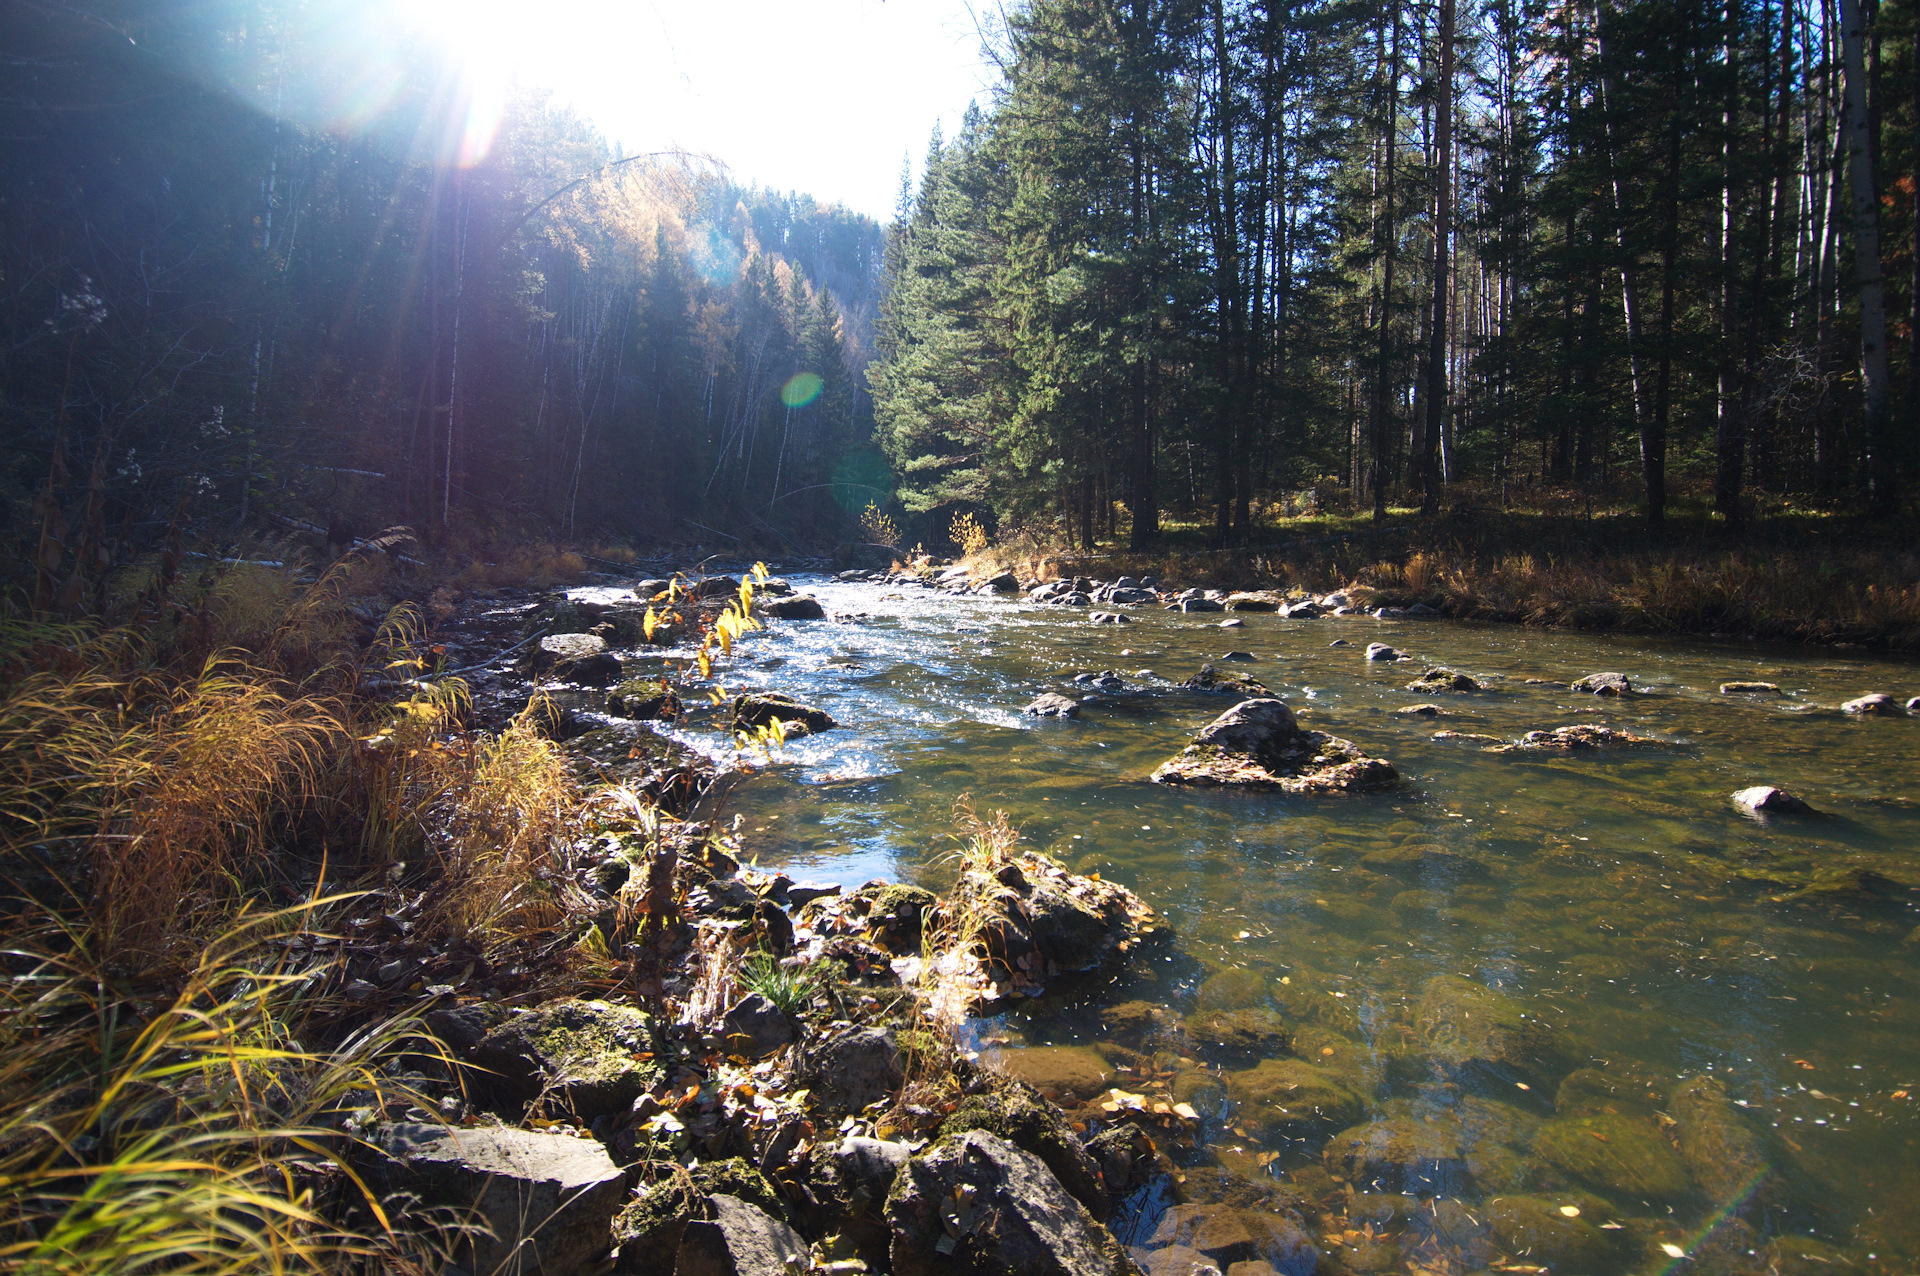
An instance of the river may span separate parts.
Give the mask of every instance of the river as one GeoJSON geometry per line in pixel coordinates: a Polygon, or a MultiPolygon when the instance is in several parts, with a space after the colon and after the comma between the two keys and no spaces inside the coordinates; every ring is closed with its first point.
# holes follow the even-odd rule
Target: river
{"type": "MultiPolygon", "coordinates": [[[[1920,882],[1920,718],[1856,719],[1836,706],[1867,691],[1920,694],[1920,669],[1860,655],[1421,620],[1279,618],[1127,609],[1132,624],[1093,624],[1083,609],[797,577],[839,620],[771,623],[716,670],[725,690],[778,689],[830,710],[843,729],[796,741],[726,800],[747,855],[800,879],[949,881],[955,800],[1007,813],[1032,848],[1131,887],[1172,922],[1175,952],[1097,986],[1071,985],[976,1028],[1005,1046],[1101,1042],[1101,1008],[1137,998],[1179,1009],[1269,1007],[1289,1020],[1302,1055],[1362,1058],[1352,1078],[1374,1114],[1425,1119],[1460,1096],[1425,1073],[1411,1043],[1421,997],[1436,976],[1458,976],[1504,993],[1571,1043],[1571,1063],[1620,1081],[1625,1113],[1657,1129],[1682,1079],[1711,1073],[1763,1139],[1773,1167],[1762,1228],[1812,1232],[1889,1271],[1920,1260],[1920,1152],[1920,920],[1907,884],[1920,882]],[[1146,777],[1233,700],[1178,686],[1208,661],[1259,679],[1309,726],[1351,740],[1401,771],[1398,792],[1352,797],[1199,792],[1153,785],[1146,777]],[[1566,756],[1484,753],[1476,743],[1433,739],[1442,729],[1500,737],[1585,721],[1655,738],[1654,747],[1566,756]],[[1730,804],[1731,792],[1764,782],[1799,793],[1825,815],[1757,820],[1730,804]],[[1421,695],[1402,689],[1429,662],[1473,674],[1488,691],[1421,695]],[[1595,671],[1625,672],[1644,693],[1616,701],[1573,692],[1567,684],[1595,671]],[[1020,712],[1042,690],[1084,699],[1076,720],[1035,720],[1020,712]],[[1071,676],[1112,668],[1127,689],[1089,695],[1071,676]],[[1729,680],[1778,683],[1779,695],[1721,694],[1729,680]],[[1363,659],[1374,640],[1416,657],[1396,664],[1363,659]],[[1445,718],[1397,715],[1420,702],[1441,704],[1445,718]]],[[[1280,1178],[1315,1175],[1318,1141],[1272,1137],[1241,1113],[1208,1124],[1210,1142],[1280,1178]]],[[[1520,1164],[1454,1189],[1482,1204],[1500,1190],[1582,1187],[1510,1130],[1502,1136],[1520,1164]]],[[[1696,1193],[1628,1200],[1617,1190],[1605,1208],[1644,1228],[1704,1226],[1718,1203],[1696,1193]]],[[[1535,1123],[1571,1099],[1532,1089],[1489,1095],[1535,1123]]],[[[682,738],[713,751],[720,739],[696,714],[682,738]]]]}

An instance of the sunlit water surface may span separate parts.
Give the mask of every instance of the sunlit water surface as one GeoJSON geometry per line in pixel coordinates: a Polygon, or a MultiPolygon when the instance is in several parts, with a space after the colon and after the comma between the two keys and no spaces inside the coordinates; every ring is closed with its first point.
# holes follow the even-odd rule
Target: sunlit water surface
{"type": "MultiPolygon", "coordinates": [[[[1419,991],[1435,974],[1458,974],[1501,990],[1565,1029],[1579,1063],[1661,1090],[1709,1069],[1745,1107],[1795,1197],[1771,1225],[1812,1229],[1879,1267],[1906,1268],[1919,1253],[1920,995],[1913,906],[1899,889],[1886,899],[1807,905],[1780,900],[1818,875],[1864,867],[1902,884],[1918,881],[1920,719],[1851,719],[1836,706],[1863,692],[1920,693],[1920,671],[1909,665],[1827,652],[1542,631],[1441,621],[1297,620],[1241,612],[1242,628],[1219,628],[1223,616],[1131,609],[1131,625],[1094,625],[1081,610],[797,579],[843,621],[773,622],[720,669],[726,689],[775,688],[829,709],[844,729],[790,744],[776,763],[730,796],[746,852],[801,879],[907,879],[938,889],[950,880],[954,801],[1006,811],[1035,849],[1129,886],[1170,919],[1178,939],[1162,966],[1031,1002],[991,1026],[1017,1043],[1099,1042],[1099,1004],[1141,997],[1189,1012],[1206,977],[1244,967],[1307,1040],[1347,1042],[1376,1056],[1407,1045],[1419,991]],[[1393,795],[1313,798],[1168,789],[1146,777],[1233,699],[1184,691],[1176,684],[1231,649],[1257,657],[1225,668],[1257,676],[1310,726],[1347,738],[1399,768],[1405,785],[1393,795]],[[1431,737],[1441,729],[1501,736],[1576,722],[1602,723],[1660,739],[1663,747],[1570,757],[1495,755],[1431,737]],[[1432,844],[1468,854],[1484,874],[1376,874],[1360,863],[1370,850],[1432,844]],[[1020,709],[1041,690],[1074,694],[1073,673],[1115,668],[1133,689],[1087,698],[1077,721],[1024,718],[1020,709]],[[1792,789],[1829,816],[1760,822],[1735,810],[1728,795],[1758,782],[1792,789]],[[1430,661],[1486,680],[1482,694],[1420,695],[1402,689],[1430,661]],[[1568,691],[1570,680],[1601,670],[1627,673],[1646,693],[1618,703],[1568,691]],[[1415,656],[1414,663],[1368,664],[1362,650],[1377,639],[1415,656]],[[1781,696],[1721,695],[1733,679],[1779,683],[1781,696]],[[1450,718],[1409,718],[1393,711],[1422,701],[1443,703],[1450,718]]],[[[1374,1092],[1378,1111],[1401,1111],[1424,1095],[1420,1079],[1389,1079],[1374,1092]]],[[[1312,1164],[1314,1146],[1282,1146],[1266,1172],[1282,1175],[1312,1164]]],[[[1258,1150],[1227,1122],[1208,1131],[1220,1148],[1258,1150]]],[[[1687,1218],[1687,1207],[1617,1201],[1619,1209],[1687,1218]]],[[[1552,1095],[1497,1095],[1551,1116],[1552,1095]]],[[[718,737],[694,727],[685,738],[713,749],[718,737]]]]}

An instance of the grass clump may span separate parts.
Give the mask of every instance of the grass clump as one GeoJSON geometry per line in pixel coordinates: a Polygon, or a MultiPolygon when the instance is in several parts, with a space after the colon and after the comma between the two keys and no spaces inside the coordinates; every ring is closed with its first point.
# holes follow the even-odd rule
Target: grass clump
{"type": "Polygon", "coordinates": [[[823,989],[823,983],[815,972],[808,968],[785,965],[769,952],[755,952],[749,956],[741,967],[739,981],[745,991],[763,996],[784,1014],[798,1017],[811,1008],[814,999],[823,989]]]}

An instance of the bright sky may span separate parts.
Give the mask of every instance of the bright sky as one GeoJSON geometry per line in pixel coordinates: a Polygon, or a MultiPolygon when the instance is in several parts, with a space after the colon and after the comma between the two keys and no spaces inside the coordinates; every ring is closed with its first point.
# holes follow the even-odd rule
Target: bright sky
{"type": "MultiPolygon", "coordinates": [[[[629,153],[678,147],[710,154],[728,166],[735,181],[814,195],[887,221],[896,205],[903,154],[918,172],[936,120],[951,137],[970,99],[986,104],[996,71],[984,56],[967,0],[542,0],[402,0],[403,19],[450,45],[479,74],[496,76],[508,68],[522,83],[548,86],[629,153]]],[[[982,19],[999,8],[994,0],[974,0],[982,19]]]]}

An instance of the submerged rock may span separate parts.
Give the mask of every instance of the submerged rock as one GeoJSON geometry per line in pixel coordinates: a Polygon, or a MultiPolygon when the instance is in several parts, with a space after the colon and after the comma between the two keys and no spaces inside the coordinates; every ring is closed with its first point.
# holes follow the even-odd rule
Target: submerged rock
{"type": "Polygon", "coordinates": [[[1234,706],[1202,729],[1182,753],[1161,766],[1151,777],[1154,782],[1166,784],[1221,785],[1302,793],[1375,791],[1393,786],[1400,778],[1390,763],[1365,756],[1354,744],[1323,732],[1301,730],[1287,704],[1277,699],[1251,699],[1234,706]]]}
{"type": "Polygon", "coordinates": [[[838,728],[838,722],[825,711],[779,692],[755,692],[737,696],[733,702],[732,729],[765,728],[776,720],[781,721],[786,737],[793,738],[838,728]]]}
{"type": "Polygon", "coordinates": [[[1298,1059],[1265,1060],[1253,1069],[1227,1073],[1228,1092],[1237,1107],[1234,1123],[1268,1141],[1278,1137],[1304,1137],[1324,1134],[1357,1124],[1364,1116],[1365,1100],[1334,1073],[1298,1059]]]}
{"type": "Polygon", "coordinates": [[[607,703],[608,711],[619,716],[637,720],[677,718],[681,711],[680,700],[663,677],[662,679],[634,679],[623,683],[608,693],[607,703]]]}
{"type": "Polygon", "coordinates": [[[1742,1119],[1717,1078],[1697,1074],[1678,1085],[1673,1095],[1674,1132],[1682,1161],[1714,1207],[1723,1208],[1754,1198],[1770,1167],[1759,1137],[1742,1119]]]}
{"type": "Polygon", "coordinates": [[[1429,703],[1425,703],[1404,707],[1395,711],[1397,716],[1423,716],[1427,717],[1446,716],[1451,716],[1449,712],[1438,705],[1429,703]]]}
{"type": "Polygon", "coordinates": [[[599,1141],[496,1127],[461,1128],[424,1124],[394,1124],[369,1131],[362,1154],[363,1173],[382,1193],[405,1192],[426,1204],[472,1210],[483,1230],[468,1233],[456,1251],[459,1260],[473,1271],[576,1271],[605,1253],[611,1244],[613,1219],[627,1196],[625,1180],[599,1141]]]}
{"type": "Polygon", "coordinates": [[[1430,1123],[1408,1115],[1373,1121],[1344,1130],[1327,1143],[1322,1157],[1329,1172],[1363,1190],[1457,1197],[1465,1194],[1469,1174],[1457,1126],[1430,1123]]]}
{"type": "Polygon", "coordinates": [[[472,1062],[486,1073],[475,1077],[476,1087],[501,1103],[524,1104],[541,1097],[584,1121],[621,1112],[663,1075],[656,1058],[664,1052],[653,1020],[637,1008],[600,1001],[566,999],[549,1003],[515,1016],[491,1030],[472,1050],[472,1062]]]}
{"type": "Polygon", "coordinates": [[[1805,815],[1816,814],[1815,810],[1801,798],[1787,791],[1771,786],[1760,785],[1738,791],[1731,795],[1731,801],[1738,807],[1752,814],[1790,814],[1805,815]]]}
{"type": "Polygon", "coordinates": [[[1131,1264],[1110,1233],[1066,1189],[1039,1158],[988,1132],[977,1130],[945,1137],[926,1153],[911,1160],[897,1178],[886,1205],[894,1276],[1003,1276],[1011,1271],[1027,1276],[1129,1276],[1131,1264]]]}
{"type": "Polygon", "coordinates": [[[1493,1080],[1509,1085],[1522,1081],[1542,1090],[1569,1070],[1568,1051],[1557,1029],[1530,1013],[1505,994],[1458,976],[1441,975],[1427,982],[1417,1006],[1415,1026],[1429,1053],[1445,1071],[1467,1080],[1493,1080]]]}
{"type": "Polygon", "coordinates": [[[1419,678],[1407,684],[1404,689],[1419,693],[1430,693],[1446,691],[1469,692],[1484,690],[1483,685],[1471,676],[1443,667],[1434,667],[1426,669],[1419,678]]]}
{"type": "Polygon", "coordinates": [[[1320,1255],[1301,1219],[1294,1215],[1208,1204],[1176,1205],[1165,1214],[1147,1244],[1153,1248],[1172,1247],[1175,1263],[1157,1262],[1158,1254],[1148,1255],[1149,1270],[1186,1273],[1177,1263],[1192,1261],[1185,1256],[1192,1252],[1224,1270],[1250,1276],[1254,1273],[1284,1273],[1288,1276],[1309,1276],[1318,1267],[1320,1255]]]}
{"type": "Polygon", "coordinates": [[[1604,672],[1588,675],[1570,684],[1570,690],[1598,695],[1625,696],[1634,693],[1631,681],[1626,675],[1615,672],[1604,672]]]}
{"type": "Polygon", "coordinates": [[[1225,610],[1225,604],[1205,597],[1183,599],[1178,605],[1181,611],[1189,613],[1216,613],[1225,610]]]}
{"type": "Polygon", "coordinates": [[[1775,683],[1760,681],[1734,681],[1721,684],[1719,689],[1722,694],[1780,694],[1781,688],[1775,683]]]}
{"type": "Polygon", "coordinates": [[[1624,1243],[1615,1239],[1621,1232],[1602,1230],[1601,1223],[1611,1221],[1603,1203],[1576,1193],[1553,1197],[1507,1195],[1494,1198],[1486,1207],[1493,1234],[1501,1247],[1524,1263],[1540,1265],[1554,1271],[1591,1272],[1612,1270],[1619,1265],[1624,1243]]]}
{"type": "Polygon", "coordinates": [[[1616,747],[1658,746],[1660,741],[1608,727],[1584,724],[1576,724],[1552,729],[1528,732],[1517,741],[1486,750],[1493,753],[1534,752],[1576,753],[1616,747]]]}
{"type": "Polygon", "coordinates": [[[1182,687],[1187,690],[1220,694],[1231,694],[1249,697],[1264,696],[1268,694],[1266,687],[1252,676],[1230,676],[1221,674],[1209,663],[1203,665],[1201,671],[1183,683],[1182,687]]]}
{"type": "Polygon", "coordinates": [[[1025,707],[1023,713],[1030,716],[1043,717],[1072,718],[1079,716],[1080,704],[1068,697],[1049,692],[1040,695],[1025,707]]]}
{"type": "Polygon", "coordinates": [[[1687,1170],[1679,1155],[1647,1119],[1623,1115],[1602,1114],[1575,1118],[1558,1118],[1544,1123],[1535,1135],[1534,1148],[1537,1154],[1556,1168],[1601,1190],[1632,1201],[1669,1202],[1685,1199],[1691,1186],[1687,1170]]]}
{"type": "Polygon", "coordinates": [[[1292,1046],[1292,1035],[1281,1016],[1264,1006],[1244,1009],[1219,1011],[1196,1015],[1186,1022],[1186,1035],[1201,1056],[1216,1063],[1245,1067],[1286,1054],[1292,1046]]]}
{"type": "Polygon", "coordinates": [[[1907,711],[1894,697],[1881,693],[1871,693],[1843,703],[1840,707],[1846,713],[1865,716],[1877,716],[1898,715],[1907,711]]]}
{"type": "Polygon", "coordinates": [[[1031,1086],[1045,1098],[1064,1096],[1086,1101],[1113,1085],[1115,1072],[1098,1051],[1086,1046],[1038,1046],[1016,1049],[1003,1049],[991,1056],[991,1062],[1002,1072],[1031,1086]]]}

